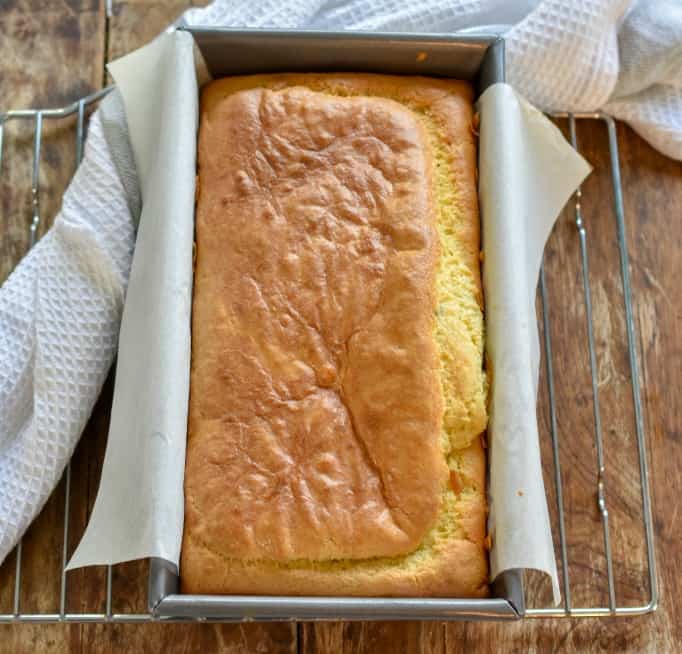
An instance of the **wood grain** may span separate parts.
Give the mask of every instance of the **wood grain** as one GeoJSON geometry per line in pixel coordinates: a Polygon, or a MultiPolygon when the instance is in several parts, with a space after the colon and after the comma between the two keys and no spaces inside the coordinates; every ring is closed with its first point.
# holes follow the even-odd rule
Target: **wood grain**
{"type": "MultiPolygon", "coordinates": [[[[676,272],[682,242],[677,222],[682,210],[682,165],[660,156],[623,124],[618,127],[643,395],[645,425],[649,440],[662,607],[652,616],[622,620],[543,620],[514,624],[389,622],[216,625],[0,625],[0,652],[148,652],[165,651],[202,652],[424,652],[574,651],[673,652],[682,649],[682,602],[678,593],[682,564],[678,519],[679,471],[682,464],[681,411],[678,396],[682,342],[678,328],[682,295],[676,272]]],[[[605,133],[602,124],[579,123],[579,138],[583,151],[596,170],[584,186],[584,216],[587,233],[602,426],[607,464],[606,479],[619,601],[635,605],[645,598],[644,542],[641,527],[632,402],[605,133]]],[[[46,6],[37,0],[4,1],[0,9],[0,99],[11,106],[56,106],[98,88],[105,78],[103,63],[148,41],[190,4],[187,0],[129,0],[113,2],[113,15],[105,22],[103,0],[62,0],[46,6]]],[[[579,245],[573,212],[568,208],[558,222],[547,250],[546,265],[561,453],[573,603],[606,602],[605,586],[604,553],[595,493],[594,432],[579,245]]],[[[0,187],[0,280],[4,279],[25,251],[30,205],[31,125],[11,125],[7,130],[0,187]]],[[[58,605],[63,493],[60,486],[28,534],[24,555],[23,610],[54,611],[58,605]]],[[[74,458],[70,550],[74,549],[94,502],[106,439],[113,381],[109,379],[74,458]]],[[[65,122],[46,131],[41,173],[44,225],[48,225],[74,167],[72,126],[65,122]]],[[[146,563],[134,563],[114,568],[114,611],[144,611],[146,563]]],[[[102,611],[105,603],[103,568],[68,573],[69,611],[102,611]]],[[[550,462],[548,411],[544,367],[541,374],[539,418],[544,460],[550,462]]],[[[11,608],[14,562],[12,557],[0,569],[0,613],[11,608]]],[[[547,603],[547,585],[532,579],[528,589],[538,603],[547,603]]],[[[550,507],[555,501],[551,464],[544,467],[550,507]]],[[[556,514],[553,510],[553,526],[557,540],[556,514]]]]}
{"type": "Polygon", "coordinates": [[[146,44],[171,24],[187,9],[199,3],[188,0],[114,0],[112,15],[109,21],[108,56],[106,60],[110,61],[146,44]]]}
{"type": "MultiPolygon", "coordinates": [[[[42,2],[3,3],[1,11],[3,37],[0,42],[0,96],[11,108],[60,106],[95,90],[101,84],[101,69],[104,58],[103,39],[88,39],[80,44],[82,34],[104,34],[104,13],[99,2],[63,1],[52,3],[46,8],[42,2]],[[43,43],[45,25],[49,25],[49,42],[43,43]]],[[[5,127],[2,174],[0,178],[0,281],[5,278],[27,249],[30,218],[30,185],[32,162],[33,123],[11,121],[5,127]]],[[[59,208],[61,196],[75,169],[75,134],[72,121],[66,120],[56,124],[45,124],[40,173],[41,234],[50,225],[59,208]]],[[[39,519],[27,536],[25,555],[32,561],[32,550],[42,550],[35,563],[45,567],[36,569],[38,580],[44,576],[48,582],[34,589],[29,582],[23,604],[27,610],[52,610],[59,581],[52,572],[52,563],[57,565],[61,550],[61,530],[56,528],[61,516],[63,501],[60,489],[48,503],[39,519]]],[[[8,588],[5,566],[0,577],[0,606],[7,606],[8,588]]]]}
{"type": "MultiPolygon", "coordinates": [[[[104,21],[103,0],[58,0],[47,4],[38,0],[4,0],[0,6],[0,96],[3,110],[16,108],[61,106],[90,93],[101,86],[104,55],[104,21]]],[[[27,249],[31,206],[30,186],[32,163],[33,122],[11,121],[5,126],[2,172],[0,179],[0,227],[2,234],[0,241],[0,281],[4,280],[27,249]]],[[[45,124],[40,176],[41,194],[42,234],[58,210],[62,193],[74,170],[75,162],[73,121],[45,124]]]]}
{"type": "MultiPolygon", "coordinates": [[[[18,2],[3,2],[0,8],[0,95],[4,109],[15,108],[61,106],[93,91],[101,86],[104,55],[104,4],[98,0],[64,0],[48,3],[31,0],[18,2]]],[[[32,162],[33,123],[11,122],[6,125],[0,181],[0,281],[4,280],[28,248],[28,227],[31,215],[30,185],[32,162]]],[[[58,610],[59,598],[64,490],[61,483],[25,537],[22,573],[21,610],[47,612],[58,610]]],[[[48,228],[59,208],[61,196],[75,168],[75,133],[72,119],[45,125],[40,170],[41,235],[48,228]]],[[[37,626],[3,626],[0,636],[0,652],[80,650],[81,627],[77,625],[61,628],[43,629],[37,626]]],[[[73,493],[86,498],[88,485],[87,466],[88,437],[86,433],[74,461],[73,493]]],[[[0,568],[0,611],[7,611],[11,607],[14,578],[14,557],[10,556],[8,564],[0,568]]],[[[72,524],[80,530],[85,524],[85,502],[72,505],[72,524]]],[[[101,427],[96,416],[89,429],[101,427]]]]}
{"type": "Polygon", "coordinates": [[[299,627],[300,634],[299,651],[305,654],[313,654],[321,652],[332,652],[340,654],[360,654],[366,652],[401,652],[419,654],[438,654],[446,652],[444,624],[436,622],[403,622],[349,623],[338,622],[324,624],[302,623],[299,627]]]}

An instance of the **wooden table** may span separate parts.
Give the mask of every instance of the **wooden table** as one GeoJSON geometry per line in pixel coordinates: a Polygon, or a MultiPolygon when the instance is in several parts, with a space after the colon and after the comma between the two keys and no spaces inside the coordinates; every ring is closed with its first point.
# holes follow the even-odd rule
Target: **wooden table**
{"type": "MultiPolygon", "coordinates": [[[[618,129],[644,404],[644,418],[649,438],[661,603],[656,614],[632,619],[527,621],[516,624],[449,623],[365,623],[202,625],[0,625],[0,653],[60,651],[305,652],[530,652],[563,651],[675,652],[682,648],[681,598],[682,551],[678,516],[679,480],[682,467],[682,419],[679,392],[682,339],[679,325],[682,290],[677,271],[682,251],[682,165],[659,155],[623,124],[618,129]]],[[[68,0],[46,3],[35,0],[4,0],[0,8],[0,108],[53,107],[81,97],[107,83],[103,63],[146,42],[191,4],[188,0],[114,0],[112,16],[106,17],[105,0],[68,0]]],[[[619,598],[633,603],[647,594],[643,585],[641,528],[632,507],[639,504],[631,454],[626,454],[633,432],[618,271],[605,134],[601,125],[579,125],[579,136],[585,155],[596,167],[585,187],[585,220],[588,227],[600,386],[616,558],[629,561],[616,569],[619,598]]],[[[577,602],[604,584],[603,559],[594,495],[594,473],[589,378],[585,362],[585,323],[575,230],[568,210],[556,227],[546,258],[548,290],[551,295],[558,403],[571,567],[577,570],[571,586],[577,602]]],[[[0,280],[4,280],[25,252],[30,207],[31,126],[8,128],[0,186],[0,280]]],[[[58,604],[64,495],[61,485],[28,533],[24,545],[22,611],[54,611],[58,604]]],[[[71,552],[85,525],[96,493],[105,445],[112,386],[109,379],[72,462],[71,552]]],[[[62,123],[47,126],[41,165],[43,231],[58,210],[60,197],[74,169],[73,124],[62,123]]],[[[104,570],[91,569],[68,574],[68,611],[104,610],[104,570]]],[[[144,611],[146,564],[134,563],[114,569],[115,611],[144,611]]],[[[11,609],[14,560],[12,555],[0,571],[0,613],[11,609]]],[[[547,433],[546,396],[541,387],[540,428],[547,433]]],[[[554,500],[551,479],[547,477],[550,504],[554,500]]]]}

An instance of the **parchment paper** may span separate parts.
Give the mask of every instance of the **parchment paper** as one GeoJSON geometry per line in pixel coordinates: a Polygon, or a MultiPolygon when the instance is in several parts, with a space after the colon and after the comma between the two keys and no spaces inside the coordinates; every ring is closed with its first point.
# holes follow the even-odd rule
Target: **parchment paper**
{"type": "Polygon", "coordinates": [[[483,271],[486,317],[486,348],[492,382],[488,433],[489,445],[489,529],[493,546],[490,553],[491,573],[493,578],[504,570],[517,568],[541,570],[551,577],[555,603],[561,601],[539,451],[536,405],[540,354],[535,304],[536,290],[544,246],[557,216],[572,193],[590,171],[589,165],[571,147],[552,123],[505,84],[495,84],[486,90],[476,105],[480,113],[479,164],[479,196],[481,205],[484,259],[483,271]]]}
{"type": "MultiPolygon", "coordinates": [[[[178,565],[183,522],[183,483],[189,377],[193,218],[197,106],[197,88],[190,34],[178,32],[163,35],[149,45],[109,65],[124,100],[133,149],[142,184],[143,210],[122,324],[112,418],[101,483],[90,524],[68,567],[108,564],[146,557],[160,557],[178,565]]],[[[481,116],[479,190],[482,214],[488,362],[492,370],[491,415],[489,431],[491,567],[492,577],[509,568],[535,568],[551,576],[556,602],[560,598],[540,460],[536,414],[539,350],[534,302],[538,273],[545,242],[562,206],[589,171],[589,166],[577,155],[550,121],[520,98],[511,87],[498,83],[485,92],[477,104],[481,116]]]]}
{"type": "Polygon", "coordinates": [[[152,556],[178,563],[184,515],[183,483],[189,384],[190,326],[194,198],[198,91],[193,59],[193,39],[187,32],[164,34],[145,47],[109,65],[109,69],[123,97],[135,161],[140,179],[143,206],[121,324],[116,380],[108,442],[99,489],[89,525],[67,569],[88,565],[109,564],[152,556]]]}

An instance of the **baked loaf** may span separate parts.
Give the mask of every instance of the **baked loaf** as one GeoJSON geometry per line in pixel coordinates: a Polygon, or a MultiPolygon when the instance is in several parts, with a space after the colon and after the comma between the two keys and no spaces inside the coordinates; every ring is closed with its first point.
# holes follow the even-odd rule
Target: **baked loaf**
{"type": "Polygon", "coordinates": [[[362,74],[285,74],[226,78],[205,86],[201,97],[189,429],[185,481],[185,520],[181,566],[182,592],[234,594],[306,594],[480,597],[487,593],[485,458],[480,436],[486,426],[486,382],[483,370],[483,324],[479,261],[479,226],[471,88],[465,82],[362,74]]]}

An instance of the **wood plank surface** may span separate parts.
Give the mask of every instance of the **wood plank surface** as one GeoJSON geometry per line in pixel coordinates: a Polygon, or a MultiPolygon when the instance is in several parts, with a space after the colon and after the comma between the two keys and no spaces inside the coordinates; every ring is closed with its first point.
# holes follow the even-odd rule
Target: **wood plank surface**
{"type": "MultiPolygon", "coordinates": [[[[104,2],[99,0],[63,0],[47,3],[36,0],[20,0],[0,3],[0,101],[3,109],[62,106],[101,87],[105,26],[104,2]]],[[[31,187],[32,149],[34,126],[32,122],[9,122],[5,127],[2,168],[0,178],[0,281],[4,280],[28,248],[28,227],[31,216],[31,187]]],[[[62,482],[26,535],[23,555],[21,601],[21,611],[54,612],[59,604],[64,487],[62,482]]],[[[40,168],[40,235],[50,225],[59,208],[61,196],[75,168],[75,132],[73,119],[45,125],[40,168]]],[[[0,652],[49,651],[80,651],[82,630],[79,625],[47,629],[32,625],[2,626],[0,633],[0,652]]],[[[91,445],[86,433],[74,459],[74,476],[72,490],[75,496],[86,499],[88,488],[87,466],[91,445]]],[[[14,580],[14,555],[0,569],[0,611],[5,612],[11,608],[14,580]]],[[[86,501],[71,505],[73,529],[82,529],[86,522],[86,501]]],[[[97,415],[88,429],[106,428],[97,415]]]]}
{"type": "MultiPolygon", "coordinates": [[[[618,130],[643,394],[644,419],[649,441],[662,607],[654,615],[624,620],[541,620],[510,624],[404,622],[230,625],[0,625],[0,652],[307,652],[517,652],[574,651],[673,652],[682,649],[682,626],[674,617],[682,613],[678,581],[682,568],[677,499],[682,454],[680,405],[677,396],[682,339],[677,328],[682,300],[682,286],[677,283],[676,268],[681,250],[682,165],[657,154],[624,124],[618,130]]],[[[578,132],[581,148],[596,170],[584,186],[584,217],[587,235],[602,426],[606,456],[606,482],[611,521],[618,601],[632,605],[642,602],[647,594],[631,393],[606,137],[603,124],[580,123],[578,132]]],[[[57,106],[98,88],[106,80],[103,63],[147,42],[191,4],[188,0],[114,0],[111,18],[105,19],[104,0],[67,0],[46,4],[37,0],[4,1],[0,6],[0,107],[57,106]]],[[[586,342],[586,319],[575,216],[568,208],[557,224],[546,255],[546,278],[550,303],[554,369],[572,595],[575,604],[607,602],[604,551],[597,508],[593,407],[586,342]]],[[[31,125],[13,125],[6,132],[0,188],[0,281],[5,278],[26,250],[30,209],[31,125]]],[[[53,611],[58,607],[64,489],[59,488],[27,535],[23,561],[22,610],[53,611]]],[[[73,464],[70,552],[75,546],[94,502],[105,444],[113,383],[110,378],[78,448],[73,464]]],[[[49,225],[74,166],[72,123],[46,129],[41,172],[43,227],[49,225]]],[[[114,611],[145,611],[146,563],[133,563],[114,568],[114,611]]],[[[91,569],[68,574],[68,610],[101,611],[105,603],[104,569],[91,569]]],[[[0,613],[11,610],[15,561],[12,556],[0,569],[0,613]]],[[[549,417],[543,367],[539,413],[544,462],[551,463],[549,417]]],[[[552,466],[544,466],[555,535],[558,540],[552,466]]],[[[547,604],[547,586],[531,579],[529,589],[538,604],[547,604]]]]}

